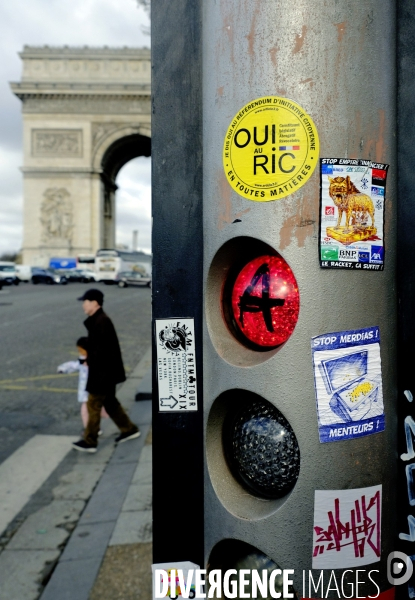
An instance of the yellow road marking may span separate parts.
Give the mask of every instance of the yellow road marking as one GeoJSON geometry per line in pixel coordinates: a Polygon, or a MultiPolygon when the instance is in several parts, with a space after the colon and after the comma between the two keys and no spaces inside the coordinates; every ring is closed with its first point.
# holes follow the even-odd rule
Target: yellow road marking
{"type": "Polygon", "coordinates": [[[44,391],[57,392],[66,392],[75,393],[79,390],[75,389],[59,388],[58,388],[40,387],[42,388],[32,388],[32,389],[44,391]]]}
{"type": "Polygon", "coordinates": [[[9,385],[3,385],[5,386],[0,386],[0,389],[7,389],[20,390],[24,390],[29,388],[27,386],[9,385]]]}
{"type": "Polygon", "coordinates": [[[15,379],[10,379],[0,380],[0,385],[5,384],[17,382],[32,381],[47,379],[59,378],[66,377],[71,377],[78,376],[77,372],[73,373],[67,374],[59,374],[47,375],[31,377],[26,377],[15,379]]]}
{"type": "Polygon", "coordinates": [[[75,393],[79,390],[74,389],[51,387],[41,386],[43,387],[34,387],[27,385],[17,385],[21,382],[40,381],[50,379],[57,379],[65,377],[75,377],[79,375],[76,371],[75,373],[46,375],[22,378],[0,380],[0,390],[18,390],[23,391],[27,390],[34,391],[41,391],[59,393],[75,393]]]}
{"type": "Polygon", "coordinates": [[[4,384],[0,384],[0,390],[22,390],[39,391],[56,392],[60,393],[62,392],[75,393],[79,390],[75,389],[60,388],[40,387],[20,386],[4,384]]]}

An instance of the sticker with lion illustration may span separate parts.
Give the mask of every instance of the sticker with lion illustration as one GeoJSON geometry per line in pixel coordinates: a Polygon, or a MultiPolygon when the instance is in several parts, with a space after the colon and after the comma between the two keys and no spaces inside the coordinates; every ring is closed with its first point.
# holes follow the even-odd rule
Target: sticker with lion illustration
{"type": "Polygon", "coordinates": [[[320,224],[320,267],[325,268],[341,268],[382,271],[384,267],[384,218],[386,179],[389,165],[360,159],[323,158],[319,161],[321,165],[320,224]]]}

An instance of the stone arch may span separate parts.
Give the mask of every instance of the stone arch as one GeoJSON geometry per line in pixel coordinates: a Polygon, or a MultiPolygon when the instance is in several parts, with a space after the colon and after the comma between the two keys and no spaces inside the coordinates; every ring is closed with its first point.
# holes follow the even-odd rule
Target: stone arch
{"type": "Polygon", "coordinates": [[[23,173],[24,177],[24,213],[23,260],[26,264],[46,266],[51,257],[65,257],[96,253],[99,248],[115,244],[114,204],[116,187],[115,178],[122,165],[139,155],[150,156],[151,121],[150,50],[146,48],[114,48],[30,47],[26,46],[20,56],[24,62],[21,82],[11,84],[12,90],[22,102],[24,147],[23,173]]]}
{"type": "Polygon", "coordinates": [[[141,127],[124,127],[117,130],[103,139],[94,157],[94,168],[99,165],[98,169],[100,174],[101,184],[100,214],[101,218],[100,228],[102,232],[102,241],[101,246],[108,248],[115,247],[115,197],[117,188],[116,178],[121,168],[129,161],[140,156],[151,156],[151,142],[149,129],[141,127]],[[148,135],[142,135],[144,130],[148,135]]]}
{"type": "MultiPolygon", "coordinates": [[[[130,124],[103,124],[101,135],[98,130],[93,131],[93,139],[95,142],[92,155],[92,166],[93,170],[99,172],[102,168],[104,158],[114,144],[123,143],[122,140],[136,136],[137,138],[146,138],[150,139],[151,135],[151,130],[149,124],[140,124],[135,126],[130,124]]],[[[150,153],[146,153],[136,155],[150,156],[150,153]]],[[[147,150],[143,145],[143,152],[147,150]]]]}

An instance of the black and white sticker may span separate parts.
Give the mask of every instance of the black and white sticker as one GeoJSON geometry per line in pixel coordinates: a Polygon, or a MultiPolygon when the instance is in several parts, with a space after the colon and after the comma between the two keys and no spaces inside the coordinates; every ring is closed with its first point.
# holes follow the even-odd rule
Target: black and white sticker
{"type": "Polygon", "coordinates": [[[196,363],[194,329],[194,318],[171,318],[169,319],[156,319],[155,324],[155,331],[157,350],[157,364],[159,412],[168,412],[197,411],[197,386],[196,363]]]}

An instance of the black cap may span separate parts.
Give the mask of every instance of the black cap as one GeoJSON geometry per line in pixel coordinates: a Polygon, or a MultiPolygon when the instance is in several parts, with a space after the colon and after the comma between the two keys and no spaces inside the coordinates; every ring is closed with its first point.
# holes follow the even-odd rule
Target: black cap
{"type": "Polygon", "coordinates": [[[88,301],[93,301],[93,300],[97,301],[100,306],[104,305],[103,304],[104,295],[100,290],[96,289],[89,289],[82,296],[78,298],[79,301],[90,300],[88,301]]]}

